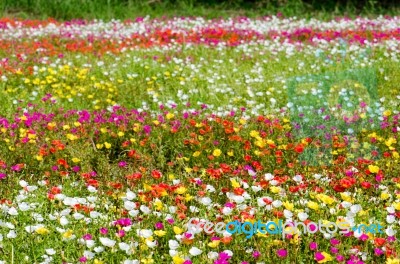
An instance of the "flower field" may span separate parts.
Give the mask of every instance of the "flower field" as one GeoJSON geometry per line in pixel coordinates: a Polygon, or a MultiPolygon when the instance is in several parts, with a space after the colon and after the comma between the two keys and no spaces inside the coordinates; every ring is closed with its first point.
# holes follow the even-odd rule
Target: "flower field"
{"type": "Polygon", "coordinates": [[[273,16],[254,19],[243,17],[209,20],[199,17],[153,18],[145,17],[122,21],[76,21],[0,19],[0,263],[170,263],[179,264],[202,263],[305,263],[400,263],[400,247],[397,237],[400,221],[400,17],[338,18],[332,21],[308,20],[273,16]],[[207,232],[187,227],[191,217],[200,222],[260,221],[347,223],[350,231],[342,234],[319,229],[313,233],[293,232],[284,236],[258,233],[248,239],[242,234],[207,232]],[[383,226],[382,233],[350,229],[361,224],[383,226]]]}

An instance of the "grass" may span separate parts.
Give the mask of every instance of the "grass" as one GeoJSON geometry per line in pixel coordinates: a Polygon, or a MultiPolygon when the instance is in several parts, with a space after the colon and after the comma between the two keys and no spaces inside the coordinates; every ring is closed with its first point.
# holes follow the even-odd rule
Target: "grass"
{"type": "Polygon", "coordinates": [[[80,0],[58,1],[36,0],[4,0],[0,5],[2,16],[11,17],[44,19],[49,17],[63,20],[67,20],[80,18],[89,19],[101,19],[105,20],[118,19],[129,19],[146,16],[154,17],[191,16],[200,16],[211,18],[238,16],[242,16],[255,17],[273,15],[280,13],[288,17],[294,16],[307,18],[330,19],[336,16],[345,16],[354,17],[359,15],[370,16],[375,16],[379,14],[394,15],[398,13],[400,7],[393,2],[391,5],[385,6],[385,8],[373,1],[368,1],[361,6],[351,1],[344,4],[338,2],[328,1],[323,4],[298,0],[282,1],[255,1],[251,2],[235,1],[205,1],[181,0],[170,1],[152,0],[148,1],[134,0],[80,0]]]}

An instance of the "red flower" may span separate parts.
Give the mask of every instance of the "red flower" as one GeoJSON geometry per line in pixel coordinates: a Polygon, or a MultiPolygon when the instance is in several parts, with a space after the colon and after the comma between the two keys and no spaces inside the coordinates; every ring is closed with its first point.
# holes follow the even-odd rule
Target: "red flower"
{"type": "Polygon", "coordinates": [[[162,177],[162,173],[161,172],[157,170],[153,170],[151,173],[153,178],[156,179],[160,179],[162,177]]]}
{"type": "Polygon", "coordinates": [[[299,144],[295,146],[294,150],[298,153],[300,154],[301,153],[304,151],[304,147],[303,144],[299,144]]]}

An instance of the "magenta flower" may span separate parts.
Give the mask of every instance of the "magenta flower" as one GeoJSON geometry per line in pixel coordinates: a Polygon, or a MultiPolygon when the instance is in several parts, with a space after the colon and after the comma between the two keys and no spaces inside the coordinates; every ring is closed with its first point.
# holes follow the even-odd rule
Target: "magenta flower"
{"type": "Polygon", "coordinates": [[[162,222],[158,222],[155,224],[155,228],[158,229],[163,229],[164,227],[163,223],[162,222]]]}
{"type": "Polygon", "coordinates": [[[384,255],[384,251],[379,248],[375,248],[374,250],[374,254],[378,256],[382,255],[383,253],[384,255]]]}
{"type": "Polygon", "coordinates": [[[100,228],[100,230],[99,230],[102,235],[106,235],[108,233],[108,229],[106,228],[100,228]]]}
{"type": "Polygon", "coordinates": [[[317,249],[318,246],[316,242],[311,242],[309,246],[310,250],[314,250],[313,251],[317,249]]]}
{"type": "Polygon", "coordinates": [[[4,173],[0,173],[0,180],[5,179],[7,175],[4,173]]]}
{"type": "Polygon", "coordinates": [[[122,237],[124,237],[126,233],[124,233],[126,232],[122,229],[118,231],[116,235],[121,238],[122,237]]]}
{"type": "Polygon", "coordinates": [[[85,236],[84,234],[82,238],[85,240],[91,240],[92,239],[92,235],[90,234],[85,234],[85,236]]]}
{"type": "Polygon", "coordinates": [[[316,261],[321,261],[326,258],[325,257],[321,252],[316,252],[314,256],[316,261]]]}
{"type": "Polygon", "coordinates": [[[87,258],[83,256],[84,257],[79,258],[79,262],[84,263],[87,261],[87,258]]]}
{"type": "Polygon", "coordinates": [[[278,249],[276,252],[278,256],[278,257],[282,258],[286,258],[287,256],[287,250],[283,249],[278,249]]]}
{"type": "Polygon", "coordinates": [[[252,255],[253,257],[257,259],[257,257],[258,259],[261,255],[259,251],[254,251],[252,255]]]}
{"type": "Polygon", "coordinates": [[[128,226],[132,225],[132,220],[128,218],[122,218],[120,219],[119,219],[113,222],[115,223],[112,224],[116,225],[123,226],[128,226]]]}

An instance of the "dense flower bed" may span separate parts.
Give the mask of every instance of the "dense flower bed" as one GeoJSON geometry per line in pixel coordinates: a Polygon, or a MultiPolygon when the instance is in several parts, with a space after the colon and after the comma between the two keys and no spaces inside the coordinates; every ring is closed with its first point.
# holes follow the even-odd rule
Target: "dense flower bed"
{"type": "Polygon", "coordinates": [[[141,17],[131,21],[41,21],[0,19],[1,90],[0,123],[0,249],[0,263],[243,263],[400,263],[397,233],[400,221],[399,106],[399,17],[340,19],[329,22],[268,17],[259,19],[237,18],[226,20],[205,20],[201,18],[150,19],[141,17]],[[294,233],[285,235],[256,234],[248,240],[244,234],[210,233],[188,228],[187,221],[192,218],[199,222],[263,221],[348,223],[350,230],[346,234],[317,232],[313,234],[294,233]],[[350,229],[360,224],[378,224],[383,226],[383,234],[350,229]]]}

